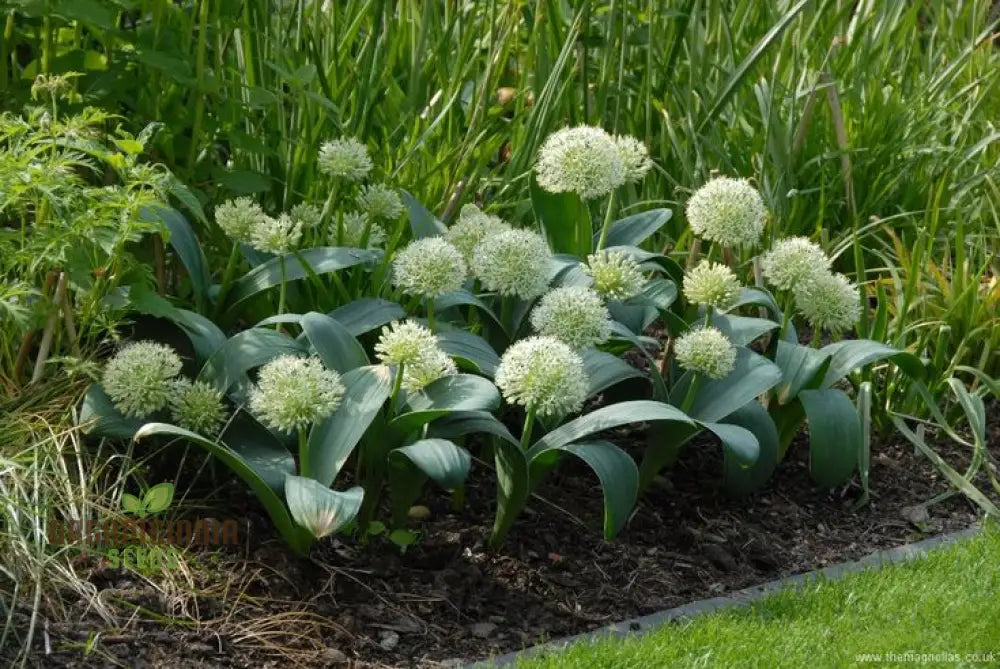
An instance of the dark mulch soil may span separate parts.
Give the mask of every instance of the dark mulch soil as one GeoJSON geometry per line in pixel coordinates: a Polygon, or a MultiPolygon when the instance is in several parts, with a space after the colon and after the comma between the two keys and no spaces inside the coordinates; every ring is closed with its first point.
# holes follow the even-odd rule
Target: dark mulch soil
{"type": "MultiPolygon", "coordinates": [[[[283,549],[259,511],[249,510],[249,539],[242,555],[230,554],[214,565],[205,562],[177,586],[145,580],[125,572],[94,567],[90,577],[97,596],[118,614],[118,629],[104,633],[86,659],[83,650],[89,636],[108,625],[97,619],[87,597],[79,597],[75,623],[49,624],[46,638],[35,638],[40,666],[278,667],[301,666],[452,666],[680,604],[862,556],[873,551],[968,526],[977,520],[977,511],[958,495],[930,507],[925,515],[913,509],[948,488],[936,470],[907,443],[889,442],[873,446],[871,503],[855,511],[852,507],[860,492],[855,484],[831,492],[814,488],[807,474],[806,443],[797,443],[766,489],[748,499],[728,499],[717,488],[721,459],[717,445],[707,441],[690,443],[673,472],[642,500],[627,529],[614,543],[600,537],[601,498],[596,483],[585,471],[566,466],[546,483],[500,553],[489,554],[483,545],[492,523],[493,483],[490,471],[480,462],[474,469],[464,510],[453,512],[445,496],[430,496],[430,518],[416,525],[421,540],[403,554],[382,539],[363,547],[333,539],[316,546],[310,561],[296,558],[283,549]],[[183,622],[165,626],[155,615],[166,615],[183,622]],[[115,598],[145,607],[138,614],[115,598]]],[[[235,483],[227,486],[215,508],[254,508],[235,483]]],[[[956,466],[965,465],[968,454],[940,444],[942,454],[956,466]]],[[[1000,443],[1000,434],[994,424],[991,443],[1000,443]]]]}

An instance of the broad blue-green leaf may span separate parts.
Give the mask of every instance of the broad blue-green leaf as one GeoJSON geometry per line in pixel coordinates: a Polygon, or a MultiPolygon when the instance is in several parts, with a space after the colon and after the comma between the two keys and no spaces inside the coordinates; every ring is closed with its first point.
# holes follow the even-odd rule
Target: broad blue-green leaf
{"type": "Polygon", "coordinates": [[[329,315],[344,326],[350,334],[356,337],[381,327],[387,323],[405,318],[406,314],[402,307],[395,302],[379,298],[361,298],[334,310],[329,315]]]}
{"type": "Polygon", "coordinates": [[[415,239],[443,235],[447,230],[446,226],[409,193],[405,190],[400,191],[401,198],[407,210],[411,229],[415,239]]]}
{"type": "Polygon", "coordinates": [[[456,306],[465,305],[473,306],[478,309],[480,313],[491,319],[494,323],[502,328],[502,324],[498,317],[486,303],[476,296],[463,289],[455,292],[445,294],[435,299],[434,304],[434,309],[437,314],[456,306]]]}
{"type": "Polygon", "coordinates": [[[354,369],[345,373],[342,380],[347,390],[339,408],[323,422],[313,426],[308,439],[310,475],[324,485],[330,486],[348,458],[379,412],[391,393],[392,377],[389,368],[382,366],[369,366],[354,369]]]}
{"type": "Polygon", "coordinates": [[[277,439],[275,435],[262,425],[248,411],[238,411],[226,425],[219,439],[254,467],[257,474],[279,495],[283,494],[284,478],[287,474],[296,472],[294,459],[284,444],[277,439]]]}
{"type": "Polygon", "coordinates": [[[759,454],[755,462],[748,466],[726,453],[723,484],[727,493],[736,496],[747,495],[761,488],[771,477],[777,465],[779,444],[777,430],[768,412],[756,401],[752,401],[737,411],[725,418],[722,422],[740,426],[753,433],[758,443],[759,454]]]}
{"type": "Polygon", "coordinates": [[[281,264],[284,260],[286,282],[298,280],[309,276],[310,270],[318,275],[326,274],[357,265],[378,261],[381,252],[337,247],[317,247],[301,251],[298,255],[293,254],[272,258],[261,264],[233,283],[228,299],[228,305],[234,306],[262,292],[279,285],[282,280],[281,264]],[[300,257],[309,267],[303,266],[300,257]]]}
{"type": "Polygon", "coordinates": [[[817,387],[823,377],[830,362],[830,355],[819,350],[799,344],[785,341],[778,341],[775,362],[782,371],[782,378],[780,384],[774,389],[779,404],[786,404],[797,396],[804,389],[811,389],[817,387]]]}
{"type": "Polygon", "coordinates": [[[922,380],[925,374],[923,365],[915,355],[871,340],[844,340],[824,347],[820,350],[832,358],[821,387],[829,387],[852,372],[878,360],[889,359],[915,380],[922,380]]]}
{"type": "Polygon", "coordinates": [[[580,354],[584,364],[584,369],[588,379],[588,397],[600,392],[629,378],[643,377],[642,372],[618,357],[589,347],[580,354]]]}
{"type": "Polygon", "coordinates": [[[333,490],[311,478],[289,475],[285,481],[285,494],[291,516],[298,525],[306,529],[315,538],[321,538],[333,533],[354,519],[360,510],[364,495],[362,487],[355,487],[343,492],[333,490]]]}
{"type": "Polygon", "coordinates": [[[456,411],[434,421],[428,428],[428,436],[445,438],[449,439],[472,434],[488,434],[498,437],[515,446],[519,445],[519,440],[513,436],[505,425],[487,411],[456,411]]]}
{"type": "Polygon", "coordinates": [[[233,393],[241,403],[245,402],[250,383],[246,374],[247,370],[261,366],[276,357],[286,354],[301,354],[305,352],[303,344],[289,337],[272,330],[255,328],[238,333],[232,337],[208,359],[199,374],[199,380],[210,383],[223,393],[233,393]]]}
{"type": "Polygon", "coordinates": [[[535,453],[561,446],[612,428],[637,422],[652,421],[671,421],[693,426],[692,419],[675,407],[664,403],[647,400],[637,400],[618,403],[600,408],[586,415],[577,418],[549,432],[530,448],[528,457],[532,458],[535,453]]]}
{"type": "Polygon", "coordinates": [[[554,253],[565,253],[584,259],[593,249],[593,236],[589,211],[585,203],[574,193],[550,193],[541,188],[532,174],[530,185],[530,193],[533,210],[543,235],[554,253]]]}
{"type": "Polygon", "coordinates": [[[310,312],[303,315],[300,322],[304,333],[320,358],[328,368],[344,373],[352,369],[368,365],[369,361],[362,346],[341,323],[327,315],[314,312],[310,312]]]}
{"type": "Polygon", "coordinates": [[[743,287],[741,295],[730,309],[731,311],[741,306],[746,306],[751,305],[764,307],[768,312],[771,319],[780,322],[783,320],[783,312],[772,294],[764,288],[743,287]]]}
{"type": "Polygon", "coordinates": [[[810,474],[817,483],[826,487],[837,486],[849,480],[855,468],[862,443],[861,425],[856,409],[846,394],[839,390],[828,389],[804,390],[798,395],[809,423],[810,447],[810,474]]]}
{"type": "MultiPolygon", "coordinates": [[[[606,247],[625,246],[637,246],[654,234],[670,220],[673,212],[669,209],[659,208],[632,215],[612,222],[606,242],[606,247]]],[[[599,237],[599,232],[594,238],[595,248],[599,237]]]]}
{"type": "Polygon", "coordinates": [[[79,424],[88,426],[86,432],[98,436],[131,439],[143,423],[143,419],[129,418],[122,415],[115,407],[112,401],[100,385],[92,383],[84,398],[79,419],[79,424]]]}
{"type": "Polygon", "coordinates": [[[437,418],[456,411],[493,411],[500,406],[500,394],[492,382],[482,377],[465,374],[458,374],[440,378],[418,392],[406,396],[406,412],[392,420],[389,427],[399,434],[407,434],[437,418]]]}
{"type": "Polygon", "coordinates": [[[743,466],[753,465],[759,457],[759,444],[753,433],[747,429],[740,426],[723,422],[699,422],[700,425],[714,434],[719,438],[723,446],[726,462],[733,461],[743,466]]]}
{"type": "Polygon", "coordinates": [[[429,478],[447,491],[463,486],[471,466],[471,457],[466,450],[445,439],[429,438],[392,450],[388,457],[390,465],[389,475],[394,519],[398,525],[405,520],[409,508],[417,498],[425,480],[429,478]]]}
{"type": "Polygon", "coordinates": [[[492,379],[501,360],[493,349],[482,337],[463,330],[453,330],[437,334],[440,346],[450,357],[465,361],[475,367],[477,371],[492,379]]]}
{"type": "MultiPolygon", "coordinates": [[[[743,347],[738,347],[735,367],[727,377],[718,380],[704,379],[700,382],[694,402],[689,413],[693,418],[708,422],[717,422],[736,411],[758,396],[775,386],[781,379],[781,370],[769,360],[743,347]]],[[[671,393],[671,403],[681,404],[691,381],[692,375],[689,371],[680,379],[671,393]]]]}
{"type": "Polygon", "coordinates": [[[714,314],[711,323],[726,335],[735,346],[747,346],[764,335],[780,327],[780,323],[767,319],[721,314],[714,314]]]}
{"type": "Polygon", "coordinates": [[[155,206],[153,207],[143,207],[139,215],[145,220],[161,220],[170,232],[169,242],[177,254],[189,276],[193,290],[202,297],[207,297],[210,284],[210,276],[207,266],[207,261],[195,234],[187,220],[176,209],[155,206]]]}
{"type": "Polygon", "coordinates": [[[495,440],[493,449],[497,481],[497,508],[489,544],[494,551],[502,545],[514,521],[524,508],[530,495],[528,460],[518,444],[502,440],[495,440]]]}
{"type": "Polygon", "coordinates": [[[194,312],[178,308],[140,283],[129,288],[129,303],[136,311],[172,321],[187,335],[199,359],[204,361],[208,359],[226,343],[225,334],[209,319],[194,312]]]}

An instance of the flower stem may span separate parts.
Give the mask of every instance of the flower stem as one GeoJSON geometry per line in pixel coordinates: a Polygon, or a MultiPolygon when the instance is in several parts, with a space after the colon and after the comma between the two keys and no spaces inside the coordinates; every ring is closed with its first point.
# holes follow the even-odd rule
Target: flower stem
{"type": "Polygon", "coordinates": [[[608,200],[605,218],[597,246],[595,251],[600,251],[604,249],[612,221],[614,208],[616,191],[612,190],[608,200]]]}
{"type": "Polygon", "coordinates": [[[308,436],[305,427],[298,427],[299,456],[299,475],[305,477],[310,476],[310,470],[308,442],[308,436]]]}
{"type": "Polygon", "coordinates": [[[238,243],[234,242],[222,279],[218,296],[216,307],[216,317],[220,316],[224,307],[225,299],[227,298],[239,259],[240,252],[238,243]]]}
{"type": "MultiPolygon", "coordinates": [[[[286,298],[286,277],[285,258],[283,254],[280,258],[281,281],[279,291],[279,302],[277,315],[280,316],[285,312],[286,298]]],[[[276,327],[277,332],[281,330],[281,324],[277,322],[276,327]]]]}
{"type": "Polygon", "coordinates": [[[522,432],[521,445],[522,451],[526,451],[530,447],[532,430],[536,415],[536,409],[533,407],[529,407],[527,411],[522,432]]]}
{"type": "Polygon", "coordinates": [[[433,333],[434,327],[434,300],[433,296],[426,298],[426,308],[428,327],[433,333]]]}
{"type": "Polygon", "coordinates": [[[501,316],[500,320],[502,328],[509,334],[509,338],[513,340],[514,336],[512,320],[513,304],[513,297],[503,295],[500,297],[501,303],[501,316]]]}
{"type": "Polygon", "coordinates": [[[701,374],[694,374],[690,385],[680,407],[682,412],[686,414],[689,412],[694,403],[701,380],[701,374]]]}
{"type": "Polygon", "coordinates": [[[404,364],[400,363],[397,367],[396,374],[390,398],[389,407],[395,407],[397,396],[401,388],[404,370],[404,364]]]}

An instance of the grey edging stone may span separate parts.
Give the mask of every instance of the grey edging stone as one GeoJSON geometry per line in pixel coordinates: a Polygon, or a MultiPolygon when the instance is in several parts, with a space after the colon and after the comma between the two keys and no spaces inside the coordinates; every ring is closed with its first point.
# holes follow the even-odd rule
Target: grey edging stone
{"type": "Polygon", "coordinates": [[[583,642],[592,642],[611,637],[638,636],[647,633],[668,622],[690,618],[719,610],[746,606],[762,599],[769,595],[790,587],[798,588],[818,579],[833,580],[876,566],[907,561],[923,556],[931,549],[951,544],[979,533],[980,525],[976,524],[966,529],[941,535],[914,543],[872,553],[856,561],[838,564],[814,571],[787,577],[734,592],[726,596],[696,601],[670,609],[606,626],[593,631],[564,638],[468,665],[472,669],[482,669],[511,665],[519,660],[542,653],[561,650],[570,645],[583,642]]]}

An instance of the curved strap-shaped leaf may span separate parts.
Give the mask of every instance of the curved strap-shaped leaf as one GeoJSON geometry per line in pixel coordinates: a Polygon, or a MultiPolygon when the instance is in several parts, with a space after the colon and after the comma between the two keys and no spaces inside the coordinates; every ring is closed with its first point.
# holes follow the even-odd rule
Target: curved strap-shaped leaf
{"type": "Polygon", "coordinates": [[[530,494],[528,460],[517,442],[510,443],[502,440],[493,440],[493,449],[497,480],[497,508],[489,544],[490,548],[497,549],[502,545],[513,522],[525,507],[530,494]]]}
{"type": "Polygon", "coordinates": [[[343,325],[330,316],[315,312],[310,312],[302,316],[300,323],[304,333],[321,359],[328,368],[344,373],[352,369],[369,365],[369,360],[362,346],[343,325]]]}
{"type": "Polygon", "coordinates": [[[479,372],[492,379],[501,360],[494,350],[482,337],[463,330],[453,330],[437,334],[440,346],[450,357],[463,361],[474,367],[479,372]]]}
{"type": "Polygon", "coordinates": [[[859,416],[855,407],[846,394],[839,390],[827,389],[801,391],[799,397],[809,423],[810,445],[810,475],[820,486],[833,487],[848,481],[858,461],[858,453],[862,445],[862,434],[859,416]]]}
{"type": "Polygon", "coordinates": [[[712,316],[712,325],[716,327],[726,335],[735,346],[746,346],[766,334],[780,327],[780,324],[772,320],[753,317],[747,317],[735,315],[717,314],[712,316]]]}
{"type": "Polygon", "coordinates": [[[589,397],[629,378],[643,377],[643,373],[617,356],[606,353],[593,348],[588,348],[581,353],[588,382],[587,397],[589,397]]]}
{"type": "Polygon", "coordinates": [[[589,210],[580,197],[573,192],[551,193],[540,187],[532,173],[530,181],[530,197],[534,213],[540,227],[540,231],[547,241],[550,248],[554,253],[565,253],[584,259],[594,248],[592,225],[589,210]]]}
{"type": "Polygon", "coordinates": [[[433,437],[454,438],[470,434],[484,433],[497,437],[515,446],[519,446],[519,442],[502,422],[498,420],[490,413],[486,411],[456,411],[434,421],[428,428],[428,435],[433,437]]]}
{"type": "MultiPolygon", "coordinates": [[[[316,247],[283,256],[285,268],[284,277],[286,282],[305,278],[312,273],[319,275],[333,272],[361,264],[378,261],[382,252],[338,247],[316,247]]],[[[231,307],[280,284],[282,280],[281,257],[275,257],[257,266],[233,284],[227,300],[231,307]]]]}
{"type": "Polygon", "coordinates": [[[637,467],[630,456],[612,443],[601,440],[586,442],[579,442],[554,446],[540,450],[533,449],[530,458],[530,487],[535,489],[544,474],[554,466],[560,454],[567,453],[574,455],[586,463],[598,475],[604,496],[604,537],[609,540],[618,534],[628,521],[638,495],[639,476],[637,467]]]}
{"type": "MultiPolygon", "coordinates": [[[[670,220],[673,214],[672,210],[664,208],[658,208],[629,216],[612,222],[606,242],[606,247],[623,246],[637,246],[654,234],[670,220]]],[[[595,248],[599,237],[599,232],[594,238],[595,248]]]]}
{"type": "Polygon", "coordinates": [[[412,234],[415,239],[443,235],[447,230],[444,224],[406,190],[400,189],[400,196],[407,210],[412,234]]]}
{"type": "Polygon", "coordinates": [[[503,326],[499,319],[485,302],[465,289],[439,296],[434,302],[434,307],[435,313],[439,313],[456,306],[464,305],[473,306],[493,321],[502,330],[503,326]]]}
{"type": "Polygon", "coordinates": [[[325,486],[330,487],[348,458],[391,394],[392,378],[390,369],[380,365],[357,368],[346,372],[342,379],[347,390],[338,409],[324,421],[313,426],[308,439],[310,475],[325,486]]]}
{"type": "Polygon", "coordinates": [[[355,300],[330,312],[329,315],[344,326],[350,334],[356,337],[371,331],[395,320],[403,319],[406,315],[404,310],[398,303],[383,299],[370,297],[355,300]]]}
{"type": "Polygon", "coordinates": [[[744,287],[741,292],[740,296],[734,304],[730,307],[730,312],[741,306],[753,305],[766,308],[771,318],[779,323],[783,321],[783,312],[772,294],[764,288],[760,287],[744,287]]]}
{"type": "Polygon", "coordinates": [[[774,390],[779,404],[784,405],[794,399],[803,389],[813,389],[818,387],[829,366],[831,358],[829,354],[819,350],[796,343],[784,341],[778,341],[776,351],[775,362],[781,370],[782,376],[781,382],[774,390]]]}
{"type": "Polygon", "coordinates": [[[571,443],[588,436],[612,428],[632,423],[648,421],[671,421],[693,426],[692,419],[674,406],[660,402],[648,400],[637,400],[618,403],[603,407],[583,416],[577,418],[548,433],[534,444],[528,451],[528,458],[532,459],[538,453],[571,443]]]}
{"type": "MultiPolygon", "coordinates": [[[[716,422],[731,414],[774,386],[782,379],[781,370],[769,360],[744,347],[738,347],[735,367],[727,377],[717,380],[702,379],[689,414],[696,419],[709,422],[716,422]]],[[[671,392],[671,403],[681,404],[693,377],[690,372],[683,375],[671,392]]]]}
{"type": "Polygon", "coordinates": [[[247,370],[263,365],[272,359],[284,354],[301,354],[306,351],[303,344],[287,336],[272,330],[255,328],[238,333],[232,337],[208,359],[199,374],[198,379],[210,383],[223,393],[228,393],[236,386],[232,392],[240,403],[244,403],[251,384],[246,374],[247,370]]]}
{"type": "Polygon", "coordinates": [[[172,321],[186,334],[200,360],[206,360],[225,344],[226,336],[211,320],[197,313],[176,307],[167,300],[148,289],[142,284],[132,286],[129,290],[129,303],[136,311],[172,321]]]}
{"type": "Polygon", "coordinates": [[[452,490],[464,484],[471,466],[471,457],[466,450],[445,439],[432,438],[421,440],[391,451],[388,456],[390,466],[389,475],[392,500],[394,522],[398,525],[404,521],[409,509],[417,498],[426,478],[429,478],[446,490],[452,490]]]}
{"type": "Polygon", "coordinates": [[[777,465],[779,445],[777,430],[768,412],[756,401],[752,401],[737,411],[725,418],[722,422],[743,427],[753,433],[758,444],[759,453],[756,461],[749,465],[741,462],[726,452],[723,485],[729,495],[738,496],[747,495],[759,489],[769,480],[777,465]]]}
{"type": "Polygon", "coordinates": [[[493,411],[500,406],[500,394],[494,384],[485,378],[466,374],[459,374],[444,377],[435,381],[419,392],[408,395],[406,399],[407,412],[398,416],[390,422],[390,428],[398,434],[407,434],[440,417],[456,411],[493,411]]]}
{"type": "Polygon", "coordinates": [[[194,292],[202,298],[207,297],[210,284],[210,275],[207,268],[207,261],[195,234],[185,217],[179,212],[172,208],[155,206],[142,208],[141,217],[146,218],[148,212],[152,218],[146,220],[160,219],[170,232],[169,242],[179,257],[187,272],[194,292]]]}
{"type": "Polygon", "coordinates": [[[79,424],[86,426],[86,433],[101,437],[122,438],[131,439],[144,422],[140,419],[128,418],[122,415],[117,409],[110,398],[99,384],[92,384],[85,395],[82,405],[79,418],[79,424]]]}
{"type": "MultiPolygon", "coordinates": [[[[254,451],[241,454],[220,442],[215,442],[195,433],[173,425],[162,423],[147,423],[136,432],[135,439],[140,440],[148,436],[161,435],[182,438],[203,448],[221,461],[246,483],[264,506],[276,527],[291,547],[299,553],[304,553],[309,544],[308,536],[294,523],[281,497],[268,483],[261,470],[273,468],[285,462],[277,453],[258,452],[254,451]]],[[[271,479],[273,472],[269,472],[267,477],[271,479]]],[[[294,473],[293,469],[282,474],[294,473]]]]}
{"type": "Polygon", "coordinates": [[[924,380],[925,370],[919,358],[913,354],[870,340],[844,340],[826,346],[819,350],[831,357],[830,365],[820,387],[828,388],[854,371],[878,360],[889,359],[915,380],[924,380]]]}
{"type": "Polygon", "coordinates": [[[364,495],[362,487],[354,487],[344,492],[336,491],[323,485],[311,478],[290,475],[285,478],[285,496],[291,516],[298,525],[306,530],[315,538],[322,538],[336,531],[354,519],[360,510],[364,495]]]}
{"type": "Polygon", "coordinates": [[[699,425],[716,435],[720,439],[727,462],[733,461],[743,466],[753,465],[759,457],[760,449],[758,441],[753,432],[741,426],[724,422],[706,422],[698,421],[699,425]]]}

